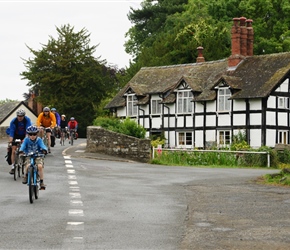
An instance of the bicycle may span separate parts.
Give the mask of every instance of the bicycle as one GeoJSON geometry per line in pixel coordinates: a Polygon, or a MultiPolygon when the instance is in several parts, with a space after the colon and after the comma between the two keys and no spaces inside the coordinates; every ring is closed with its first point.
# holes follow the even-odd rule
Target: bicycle
{"type": "MultiPolygon", "coordinates": [[[[29,199],[30,203],[33,203],[34,199],[38,199],[39,195],[40,185],[40,180],[38,174],[38,167],[35,161],[36,158],[39,157],[44,157],[45,155],[38,152],[34,153],[35,152],[32,152],[25,155],[26,157],[30,157],[30,164],[27,171],[27,185],[29,188],[29,199]]],[[[44,188],[41,189],[45,189],[45,186],[44,188]]]]}
{"type": "Polygon", "coordinates": [[[63,147],[64,145],[64,143],[66,139],[67,129],[65,128],[61,128],[60,143],[63,147]]]}
{"type": "Polygon", "coordinates": [[[15,141],[16,145],[15,158],[14,168],[15,166],[14,176],[14,180],[16,181],[18,176],[20,178],[24,173],[24,164],[22,156],[19,154],[19,150],[21,146],[21,142],[22,143],[20,139],[16,139],[15,141]]]}
{"type": "Polygon", "coordinates": [[[73,145],[73,142],[76,135],[76,130],[74,129],[70,129],[69,133],[70,135],[70,144],[73,145]]]}

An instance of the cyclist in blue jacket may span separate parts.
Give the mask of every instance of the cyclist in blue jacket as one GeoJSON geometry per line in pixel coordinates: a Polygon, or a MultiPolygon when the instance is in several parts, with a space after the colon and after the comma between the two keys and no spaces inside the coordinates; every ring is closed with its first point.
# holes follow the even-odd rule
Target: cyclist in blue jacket
{"type": "Polygon", "coordinates": [[[19,109],[16,113],[17,117],[13,118],[10,123],[9,130],[9,142],[12,147],[12,151],[11,156],[12,167],[9,173],[13,175],[15,170],[14,167],[15,160],[15,156],[17,144],[14,140],[19,139],[23,140],[25,138],[26,134],[26,129],[30,126],[32,125],[31,120],[27,115],[26,117],[26,113],[23,109],[19,109]]]}
{"type": "MultiPolygon", "coordinates": [[[[39,129],[35,126],[29,126],[26,131],[28,135],[24,140],[20,148],[20,153],[25,152],[23,153],[27,154],[31,152],[35,153],[37,152],[46,154],[48,150],[43,141],[38,135],[39,129]]],[[[44,179],[44,170],[43,172],[44,164],[44,158],[42,157],[37,157],[36,159],[36,163],[38,167],[38,172],[40,179],[40,187],[45,189],[45,185],[43,181],[44,179]]],[[[30,157],[26,157],[24,165],[25,165],[25,167],[23,179],[22,183],[27,185],[27,171],[30,164],[30,157]]]]}

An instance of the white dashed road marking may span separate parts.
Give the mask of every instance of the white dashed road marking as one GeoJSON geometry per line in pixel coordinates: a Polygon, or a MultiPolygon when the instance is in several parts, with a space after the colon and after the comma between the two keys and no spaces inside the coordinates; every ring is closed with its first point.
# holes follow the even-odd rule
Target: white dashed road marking
{"type": "MultiPolygon", "coordinates": [[[[77,180],[76,172],[72,163],[70,156],[65,155],[64,157],[65,161],[65,164],[68,176],[68,182],[70,190],[69,194],[70,198],[70,206],[74,208],[72,208],[68,210],[68,215],[71,217],[84,217],[84,213],[83,209],[80,209],[83,207],[83,203],[81,199],[81,195],[77,180]]],[[[71,222],[67,222],[66,230],[84,231],[84,222],[82,221],[69,221],[71,222]]],[[[78,242],[83,243],[83,236],[79,235],[75,236],[71,239],[75,242],[78,242]]]]}

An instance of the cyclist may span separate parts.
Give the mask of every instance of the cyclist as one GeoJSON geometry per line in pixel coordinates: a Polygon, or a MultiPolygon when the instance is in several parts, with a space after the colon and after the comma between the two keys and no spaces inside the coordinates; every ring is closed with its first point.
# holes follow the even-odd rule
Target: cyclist
{"type": "Polygon", "coordinates": [[[51,136],[52,130],[56,125],[56,120],[55,115],[51,112],[49,107],[44,107],[42,112],[38,116],[36,124],[38,128],[45,127],[41,129],[40,130],[40,137],[43,138],[43,129],[47,130],[46,131],[47,139],[48,150],[48,153],[51,153],[50,149],[51,143],[51,136]]]}
{"type": "MultiPolygon", "coordinates": [[[[67,124],[66,117],[63,113],[61,116],[60,127],[61,133],[63,132],[64,134],[65,139],[67,136],[67,124]]],[[[60,142],[61,144],[61,141],[60,142]]]]}
{"type": "Polygon", "coordinates": [[[55,115],[56,119],[55,135],[58,139],[60,136],[60,132],[59,127],[60,129],[60,124],[61,118],[59,114],[56,110],[56,108],[51,108],[51,112],[55,115]]]}
{"type": "Polygon", "coordinates": [[[68,129],[70,133],[72,131],[70,130],[75,130],[75,138],[76,140],[78,136],[77,136],[78,134],[77,133],[78,123],[74,117],[71,117],[69,122],[68,123],[68,129]]]}
{"type": "Polygon", "coordinates": [[[17,117],[13,118],[10,123],[9,130],[9,143],[12,147],[12,151],[11,156],[12,167],[9,173],[13,175],[15,170],[14,168],[15,158],[15,154],[17,146],[17,143],[14,141],[17,139],[21,139],[21,141],[25,138],[26,134],[26,130],[30,125],[31,127],[31,120],[30,118],[26,116],[26,112],[22,109],[18,109],[16,113],[17,117]]]}
{"type": "MultiPolygon", "coordinates": [[[[29,126],[26,130],[28,137],[25,138],[20,148],[20,153],[24,153],[27,154],[31,152],[35,153],[37,152],[41,152],[45,154],[47,153],[47,148],[44,143],[42,139],[37,136],[39,131],[39,129],[35,126],[29,126]]],[[[44,170],[43,172],[44,164],[44,158],[42,157],[37,157],[35,161],[38,167],[38,172],[40,180],[40,188],[43,189],[45,188],[45,185],[43,181],[44,179],[44,170]]],[[[24,173],[22,182],[23,184],[27,184],[27,178],[28,168],[30,164],[30,157],[26,157],[24,165],[25,165],[24,173]]]]}
{"type": "Polygon", "coordinates": [[[61,118],[59,114],[56,110],[56,108],[51,108],[51,112],[55,115],[56,119],[56,125],[59,126],[60,126],[60,124],[61,118]]]}

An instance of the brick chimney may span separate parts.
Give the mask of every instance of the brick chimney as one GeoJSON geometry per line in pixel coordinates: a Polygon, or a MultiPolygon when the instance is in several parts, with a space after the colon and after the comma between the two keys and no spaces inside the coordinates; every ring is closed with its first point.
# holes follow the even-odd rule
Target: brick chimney
{"type": "Polygon", "coordinates": [[[240,48],[241,52],[240,50],[242,56],[247,56],[247,37],[248,33],[246,25],[246,18],[244,17],[240,17],[240,29],[241,33],[240,38],[240,48]]]}
{"type": "Polygon", "coordinates": [[[243,58],[241,55],[241,29],[239,23],[240,25],[240,18],[233,18],[234,23],[231,29],[231,41],[232,45],[231,50],[232,54],[231,55],[228,59],[228,65],[229,67],[233,67],[237,65],[243,58]]]}
{"type": "Polygon", "coordinates": [[[254,22],[250,19],[246,19],[245,17],[241,17],[239,18],[233,18],[234,23],[233,24],[231,31],[231,35],[232,47],[231,49],[232,53],[230,57],[228,59],[228,67],[234,67],[238,65],[246,56],[252,56],[253,54],[253,42],[254,32],[252,26],[252,22],[254,22]]]}
{"type": "Polygon", "coordinates": [[[249,19],[246,20],[247,28],[247,56],[253,56],[253,47],[254,35],[254,31],[252,25],[253,20],[249,19]]]}
{"type": "Polygon", "coordinates": [[[203,56],[203,50],[204,48],[200,46],[197,48],[198,52],[198,56],[196,60],[197,63],[205,62],[205,58],[203,56]]]}
{"type": "Polygon", "coordinates": [[[34,93],[30,93],[28,101],[28,107],[33,110],[34,110],[34,100],[35,94],[34,93]]]}

